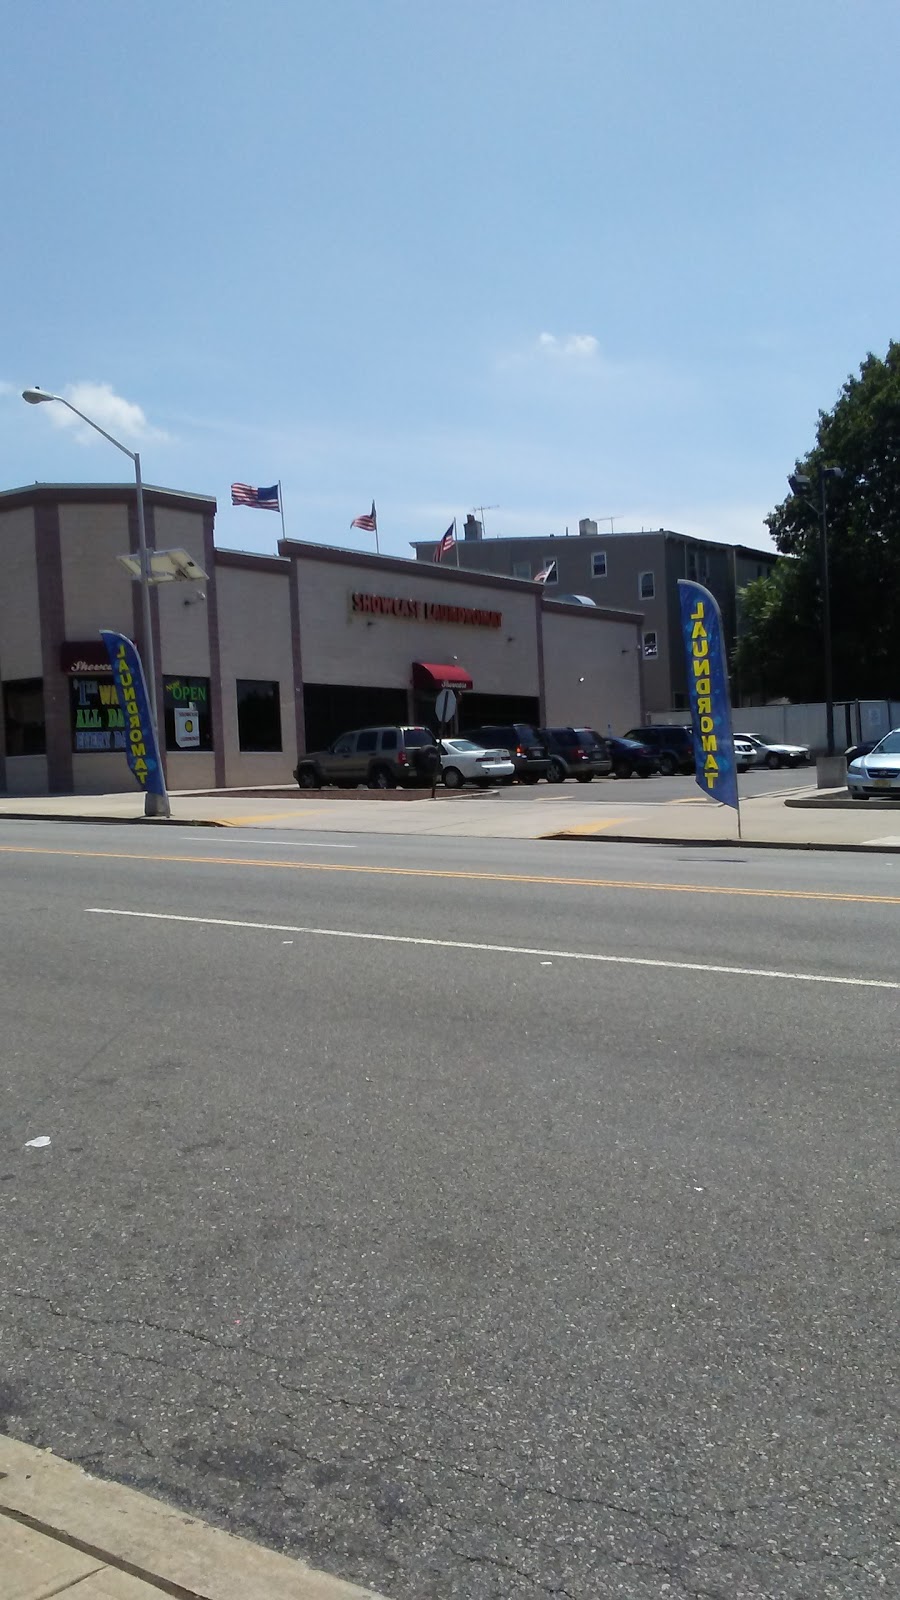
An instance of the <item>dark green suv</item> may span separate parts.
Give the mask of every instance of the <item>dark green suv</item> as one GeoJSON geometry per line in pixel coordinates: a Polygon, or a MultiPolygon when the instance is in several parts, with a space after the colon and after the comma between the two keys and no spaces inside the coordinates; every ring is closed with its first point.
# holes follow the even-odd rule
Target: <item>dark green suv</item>
{"type": "Polygon", "coordinates": [[[341,787],[357,787],[361,785],[376,789],[431,786],[435,773],[440,774],[441,756],[433,734],[428,728],[391,726],[356,730],[343,734],[325,751],[302,754],[295,769],[294,776],[300,788],[315,789],[330,785],[341,787]]]}
{"type": "Polygon", "coordinates": [[[692,728],[688,726],[666,726],[656,725],[630,729],[623,737],[636,740],[654,751],[659,760],[659,770],[664,775],[673,775],[677,773],[692,774],[696,771],[692,728]]]}

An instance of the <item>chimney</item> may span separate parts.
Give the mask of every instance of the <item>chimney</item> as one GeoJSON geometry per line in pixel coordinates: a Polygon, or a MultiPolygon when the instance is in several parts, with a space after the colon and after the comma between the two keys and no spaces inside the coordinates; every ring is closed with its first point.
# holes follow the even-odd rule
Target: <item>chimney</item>
{"type": "Polygon", "coordinates": [[[470,512],[466,517],[464,525],[463,533],[465,541],[480,541],[483,536],[483,532],[482,523],[470,512]]]}
{"type": "Polygon", "coordinates": [[[596,536],[598,533],[598,526],[597,521],[589,518],[583,518],[579,520],[579,536],[596,536]]]}

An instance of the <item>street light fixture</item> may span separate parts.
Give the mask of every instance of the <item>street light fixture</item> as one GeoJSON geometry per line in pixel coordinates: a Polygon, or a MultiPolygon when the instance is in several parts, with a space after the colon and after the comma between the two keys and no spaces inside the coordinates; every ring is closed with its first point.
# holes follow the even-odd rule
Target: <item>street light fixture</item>
{"type": "Polygon", "coordinates": [[[794,497],[805,501],[816,512],[820,529],[820,558],[822,593],[823,659],[826,714],[827,756],[835,756],[831,615],[826,485],[828,481],[843,478],[843,468],[819,464],[817,473],[818,499],[806,499],[813,486],[809,475],[799,473],[788,476],[789,485],[794,497]]]}
{"type": "MultiPolygon", "coordinates": [[[[149,553],[147,548],[140,455],[123,444],[62,396],[33,387],[23,391],[22,399],[33,405],[49,401],[60,403],[132,460],[135,474],[136,501],[144,641],[151,712],[154,726],[159,738],[159,724],[155,656],[153,640],[150,594],[151,572],[149,553]]],[[[160,795],[145,791],[145,815],[169,817],[170,811],[167,793],[160,795]]]]}

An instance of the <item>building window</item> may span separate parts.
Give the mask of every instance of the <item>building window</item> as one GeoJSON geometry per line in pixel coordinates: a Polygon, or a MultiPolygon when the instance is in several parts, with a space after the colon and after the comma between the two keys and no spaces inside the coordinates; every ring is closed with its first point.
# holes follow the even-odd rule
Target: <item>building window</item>
{"type": "Polygon", "coordinates": [[[683,710],[687,708],[687,698],[685,693],[681,691],[675,691],[673,697],[673,707],[677,710],[683,710]]]}
{"type": "Polygon", "coordinates": [[[639,574],[639,596],[642,600],[647,599],[653,599],[655,596],[655,584],[654,573],[651,571],[646,571],[639,574]]]}
{"type": "Polygon", "coordinates": [[[126,748],[125,719],[119,704],[117,692],[112,675],[76,675],[70,678],[70,721],[73,752],[81,754],[125,752],[126,748]]]}
{"type": "Polygon", "coordinates": [[[544,581],[544,588],[554,586],[558,584],[558,567],[556,559],[552,555],[548,555],[542,558],[541,570],[549,569],[548,575],[544,581]]]}
{"type": "Polygon", "coordinates": [[[26,755],[42,755],[46,753],[46,737],[43,686],[42,678],[6,681],[3,691],[6,754],[11,757],[26,755]]]}
{"type": "Polygon", "coordinates": [[[210,705],[210,678],[191,676],[163,677],[163,697],[166,749],[174,752],[199,751],[211,751],[213,747],[210,705]]]}
{"type": "Polygon", "coordinates": [[[531,563],[527,561],[515,561],[512,567],[512,577],[531,581],[532,573],[531,563]]]}
{"type": "Polygon", "coordinates": [[[241,752],[282,752],[282,741],[280,697],[280,685],[278,681],[238,679],[236,684],[239,745],[241,752]]]}
{"type": "Polygon", "coordinates": [[[644,660],[654,660],[658,658],[657,632],[655,631],[645,631],[643,634],[643,648],[642,652],[644,660]]]}
{"type": "Polygon", "coordinates": [[[607,555],[605,551],[596,551],[592,553],[591,562],[592,569],[591,574],[593,578],[605,578],[607,575],[607,555]]]}

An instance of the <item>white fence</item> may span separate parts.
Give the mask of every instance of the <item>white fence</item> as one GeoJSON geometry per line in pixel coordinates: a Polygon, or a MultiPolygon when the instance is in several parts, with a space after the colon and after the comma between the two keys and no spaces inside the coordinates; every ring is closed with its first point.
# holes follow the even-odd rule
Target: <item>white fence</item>
{"type": "MultiPolygon", "coordinates": [[[[798,704],[737,707],[732,710],[734,733],[750,733],[770,741],[807,745],[816,751],[827,749],[826,708],[823,702],[798,704]]],[[[900,727],[900,702],[883,700],[856,700],[848,702],[836,702],[834,708],[835,745],[839,751],[860,740],[880,738],[891,729],[900,727]]],[[[689,711],[674,711],[648,713],[648,723],[659,725],[683,725],[690,721],[689,711]]]]}

